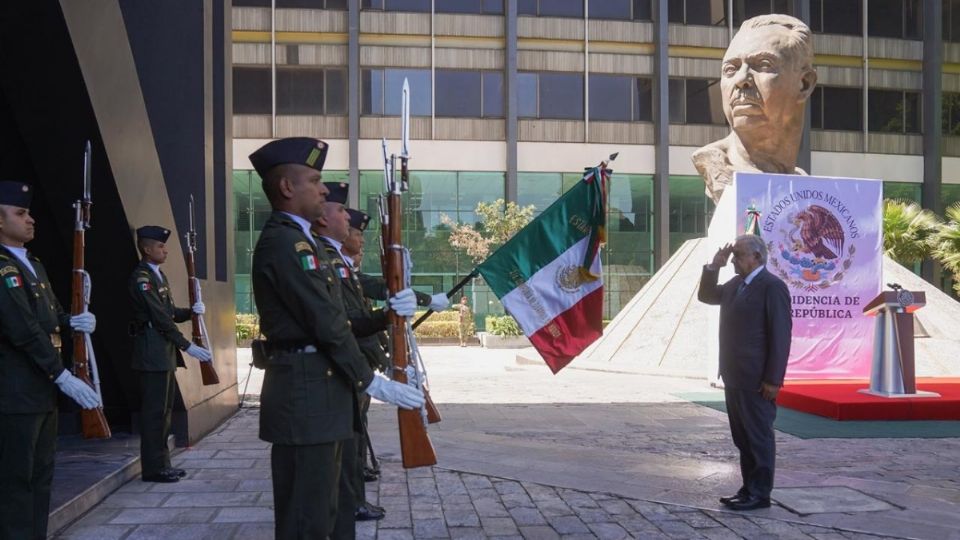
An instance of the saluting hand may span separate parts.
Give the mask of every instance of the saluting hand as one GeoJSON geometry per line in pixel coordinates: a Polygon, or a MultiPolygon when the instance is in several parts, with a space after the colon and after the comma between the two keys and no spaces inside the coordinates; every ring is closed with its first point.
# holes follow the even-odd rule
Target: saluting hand
{"type": "Polygon", "coordinates": [[[712,270],[716,270],[726,265],[733,250],[733,244],[728,243],[717,251],[711,263],[708,265],[712,270]]]}

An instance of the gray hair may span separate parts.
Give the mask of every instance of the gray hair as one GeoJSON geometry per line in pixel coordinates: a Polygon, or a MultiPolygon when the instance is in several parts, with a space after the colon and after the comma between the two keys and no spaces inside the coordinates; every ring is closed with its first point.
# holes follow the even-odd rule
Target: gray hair
{"type": "Polygon", "coordinates": [[[736,237],[735,242],[738,243],[743,241],[752,252],[758,254],[762,265],[766,265],[768,256],[767,247],[763,240],[760,236],[752,234],[745,234],[736,237]]]}
{"type": "Polygon", "coordinates": [[[792,16],[781,14],[769,14],[754,17],[744,21],[740,27],[740,31],[761,28],[767,26],[780,26],[787,30],[784,40],[786,50],[789,51],[798,68],[802,70],[808,70],[812,69],[814,54],[810,28],[802,21],[792,16]]]}

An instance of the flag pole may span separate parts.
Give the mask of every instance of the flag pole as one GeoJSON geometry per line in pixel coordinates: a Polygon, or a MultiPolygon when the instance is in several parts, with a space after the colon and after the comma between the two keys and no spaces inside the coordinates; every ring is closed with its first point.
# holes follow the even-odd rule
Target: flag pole
{"type": "MultiPolygon", "coordinates": [[[[449,291],[446,294],[447,298],[450,298],[464,287],[470,280],[479,276],[478,270],[476,268],[458,283],[449,291]]],[[[436,311],[430,309],[416,320],[412,325],[412,329],[415,329],[436,311]]]]}

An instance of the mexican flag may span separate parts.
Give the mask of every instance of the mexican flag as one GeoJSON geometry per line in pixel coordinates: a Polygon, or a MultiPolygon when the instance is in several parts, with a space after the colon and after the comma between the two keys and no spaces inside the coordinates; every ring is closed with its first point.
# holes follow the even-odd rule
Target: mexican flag
{"type": "Polygon", "coordinates": [[[582,179],[480,265],[477,269],[555,374],[602,334],[603,284],[598,247],[605,241],[606,188],[610,171],[598,167],[587,171],[582,179]]]}

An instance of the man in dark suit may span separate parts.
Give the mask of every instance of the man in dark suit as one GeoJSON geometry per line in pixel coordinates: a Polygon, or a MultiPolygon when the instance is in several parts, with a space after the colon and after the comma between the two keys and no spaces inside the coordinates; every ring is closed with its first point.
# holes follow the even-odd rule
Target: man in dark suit
{"type": "Polygon", "coordinates": [[[792,327],[790,294],[785,283],[764,268],[767,258],[766,246],[758,235],[743,235],[738,237],[733,245],[729,244],[718,250],[712,262],[703,268],[698,297],[701,302],[720,306],[719,355],[719,372],[724,384],[726,405],[733,440],[740,453],[742,486],[734,496],[720,498],[722,503],[735,511],[769,507],[775,468],[775,439],[773,425],[776,414],[775,399],[784,380],[790,349],[792,327]],[[726,265],[731,253],[737,276],[721,285],[717,284],[719,269],[726,265]]]}

